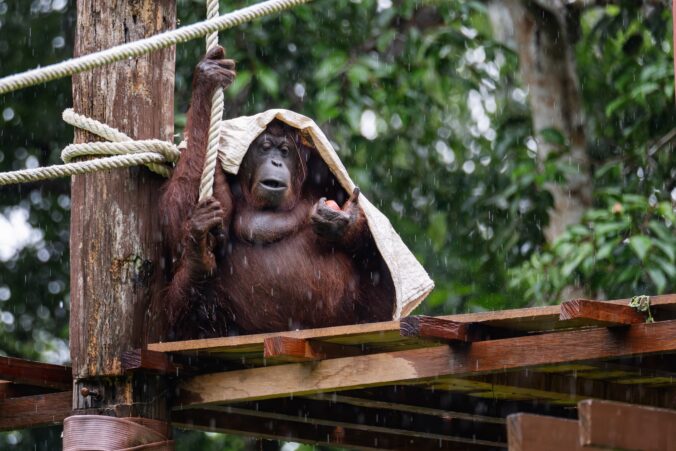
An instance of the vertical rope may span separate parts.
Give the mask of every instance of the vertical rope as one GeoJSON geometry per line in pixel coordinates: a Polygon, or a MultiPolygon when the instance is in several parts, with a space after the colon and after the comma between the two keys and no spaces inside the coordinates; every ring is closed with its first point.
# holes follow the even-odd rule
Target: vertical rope
{"type": "MultiPolygon", "coordinates": [[[[207,147],[203,172],[200,185],[199,196],[199,202],[213,195],[214,173],[217,161],[220,133],[220,123],[223,117],[224,103],[224,94],[222,89],[217,88],[212,97],[212,107],[207,147]]],[[[218,16],[219,8],[219,0],[207,0],[207,20],[218,16]]],[[[218,32],[214,32],[207,35],[207,52],[218,45],[218,32]]]]}

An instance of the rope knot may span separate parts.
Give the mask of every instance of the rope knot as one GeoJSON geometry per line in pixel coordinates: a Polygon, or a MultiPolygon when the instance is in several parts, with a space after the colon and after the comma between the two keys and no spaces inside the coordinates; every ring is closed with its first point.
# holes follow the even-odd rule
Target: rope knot
{"type": "Polygon", "coordinates": [[[72,144],[63,149],[61,157],[65,164],[57,165],[0,173],[0,185],[31,182],[92,172],[130,167],[145,164],[151,171],[168,178],[172,169],[166,164],[176,162],[180,156],[179,148],[172,143],[156,139],[140,140],[133,140],[125,134],[114,128],[95,120],[76,113],[71,109],[66,109],[62,115],[64,121],[73,126],[89,132],[109,141],[107,142],[93,142],[77,144],[72,144]],[[81,161],[73,161],[84,157],[97,157],[81,161]]]}
{"type": "Polygon", "coordinates": [[[125,134],[116,129],[98,121],[76,113],[71,108],[64,110],[62,117],[65,122],[73,126],[89,132],[111,142],[93,142],[77,144],[71,144],[62,150],[61,157],[65,164],[71,163],[74,159],[84,157],[97,157],[102,164],[118,156],[120,161],[135,161],[130,165],[144,164],[152,171],[165,177],[170,176],[171,170],[165,163],[172,163],[177,161],[180,155],[178,147],[171,143],[157,139],[133,140],[125,134]]]}

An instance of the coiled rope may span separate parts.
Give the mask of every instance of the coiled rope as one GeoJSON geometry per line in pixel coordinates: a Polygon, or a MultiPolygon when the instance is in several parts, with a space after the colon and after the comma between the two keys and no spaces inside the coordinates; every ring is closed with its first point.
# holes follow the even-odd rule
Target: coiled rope
{"type": "Polygon", "coordinates": [[[62,150],[61,157],[65,164],[0,173],[0,185],[30,182],[105,170],[124,168],[139,165],[147,165],[149,169],[167,178],[172,170],[164,164],[177,161],[180,155],[178,147],[171,143],[157,139],[141,140],[133,140],[125,134],[114,128],[93,119],[77,114],[72,109],[68,109],[63,112],[62,117],[65,122],[73,126],[87,131],[111,142],[93,142],[78,144],[71,144],[62,150]],[[91,160],[70,162],[77,157],[99,157],[91,160]]]}
{"type": "MultiPolygon", "coordinates": [[[[0,173],[0,185],[31,182],[92,172],[142,165],[167,178],[172,170],[165,164],[176,162],[180,155],[178,148],[172,143],[154,139],[148,140],[134,140],[118,130],[93,119],[77,114],[71,109],[66,109],[62,116],[65,122],[104,138],[111,142],[94,142],[68,145],[60,155],[65,164],[0,173]],[[99,157],[91,160],[72,162],[75,157],[99,157]]],[[[159,34],[154,36],[48,66],[13,75],[0,79],[0,95],[103,66],[125,59],[133,58],[207,35],[207,50],[217,45],[218,32],[264,16],[279,12],[301,4],[307,3],[312,0],[268,0],[224,15],[218,16],[218,0],[208,0],[206,21],[159,34]]],[[[219,149],[219,138],[220,124],[223,114],[224,97],[222,89],[217,89],[212,98],[212,109],[205,165],[200,186],[200,200],[212,195],[214,175],[219,149]]]]}

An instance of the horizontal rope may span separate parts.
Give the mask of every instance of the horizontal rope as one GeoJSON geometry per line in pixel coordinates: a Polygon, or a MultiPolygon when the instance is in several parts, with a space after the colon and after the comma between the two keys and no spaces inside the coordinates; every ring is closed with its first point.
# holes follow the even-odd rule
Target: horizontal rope
{"type": "Polygon", "coordinates": [[[129,58],[133,58],[174,45],[205,36],[211,33],[231,28],[254,19],[282,11],[301,4],[307,3],[312,0],[268,0],[212,19],[166,32],[144,39],[121,45],[52,65],[27,71],[0,79],[0,95],[21,89],[96,68],[129,58]]]}
{"type": "Polygon", "coordinates": [[[117,169],[141,165],[146,165],[153,171],[165,177],[170,176],[171,170],[165,163],[177,161],[180,155],[180,151],[174,144],[156,139],[142,140],[133,140],[118,130],[93,119],[77,114],[72,109],[68,109],[63,112],[63,120],[73,126],[97,135],[112,142],[96,142],[72,144],[63,149],[61,157],[66,164],[58,165],[0,173],[0,185],[23,183],[113,169],[117,169]],[[98,157],[91,160],[73,162],[72,160],[80,157],[98,157]]]}
{"type": "Polygon", "coordinates": [[[161,163],[165,161],[161,155],[152,153],[142,153],[140,154],[111,156],[104,159],[99,159],[44,167],[7,172],[0,174],[0,185],[34,182],[48,179],[64,177],[106,170],[117,169],[152,163],[161,163]]]}

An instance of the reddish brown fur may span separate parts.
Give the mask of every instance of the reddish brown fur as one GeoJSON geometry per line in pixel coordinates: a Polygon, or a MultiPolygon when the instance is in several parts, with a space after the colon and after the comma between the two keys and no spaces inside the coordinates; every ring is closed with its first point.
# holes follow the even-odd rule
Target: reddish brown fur
{"type": "MultiPolygon", "coordinates": [[[[388,270],[375,246],[362,211],[357,207],[354,221],[338,239],[318,235],[317,228],[310,219],[316,210],[320,197],[334,198],[342,203],[347,197],[316,152],[305,147],[298,149],[302,164],[292,171],[294,189],[292,199],[276,209],[262,210],[249,190],[247,181],[253,169],[243,166],[236,177],[227,176],[219,167],[216,171],[214,197],[220,204],[222,213],[219,226],[211,227],[209,235],[202,241],[194,233],[197,200],[207,141],[211,96],[214,86],[199,65],[193,81],[193,91],[187,129],[188,146],[166,186],[161,199],[162,220],[166,253],[164,269],[167,287],[153,302],[149,332],[151,339],[183,339],[320,327],[391,319],[394,307],[394,287],[388,270]],[[250,229],[264,223],[263,242],[251,242],[247,237],[250,229]]],[[[297,132],[273,122],[266,131],[274,134],[289,133],[298,144],[297,132]]]]}

